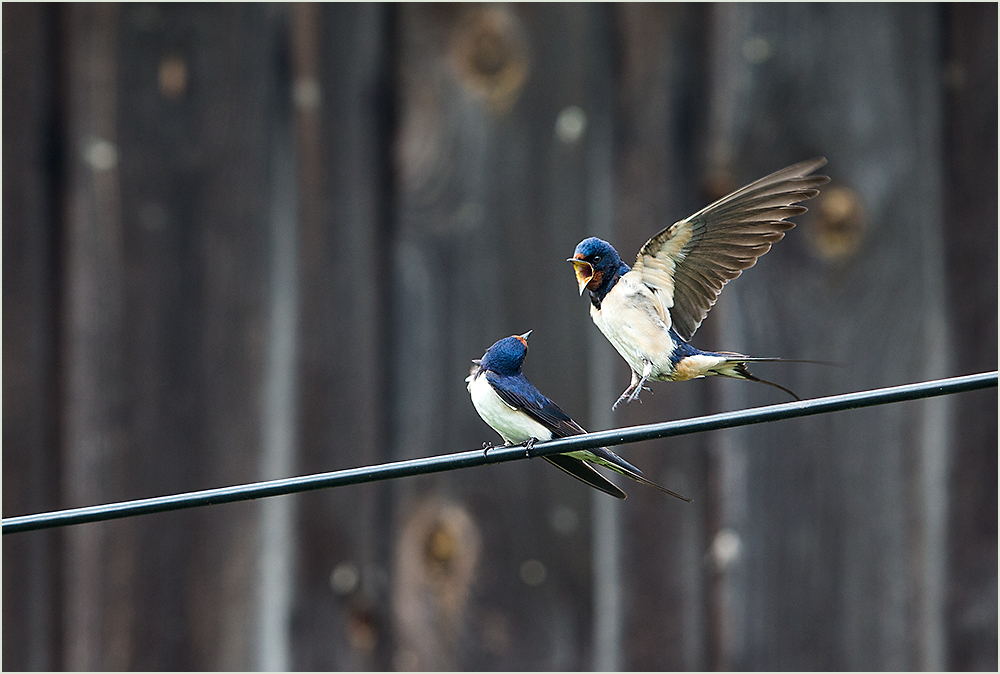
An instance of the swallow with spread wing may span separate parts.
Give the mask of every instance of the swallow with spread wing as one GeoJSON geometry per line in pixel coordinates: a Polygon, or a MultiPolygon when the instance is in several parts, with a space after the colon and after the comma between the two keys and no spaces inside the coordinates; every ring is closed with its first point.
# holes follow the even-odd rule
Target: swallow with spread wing
{"type": "Polygon", "coordinates": [[[736,353],[702,351],[688,344],[727,282],[736,278],[795,226],[785,218],[802,214],[808,209],[798,203],[814,197],[830,178],[812,173],[826,164],[825,158],[817,158],[787,167],[741,188],[653,236],[642,247],[631,269],[609,243],[593,236],[580,242],[568,262],[573,263],[581,295],[589,289],[593,321],[632,369],[631,383],[612,407],[637,399],[647,381],[681,381],[714,375],[766,383],[799,398],[789,389],[756,377],[747,370],[747,362],[785,361],[779,358],[755,358],[736,353]]]}
{"type": "MultiPolygon", "coordinates": [[[[506,337],[493,344],[481,359],[477,359],[466,380],[473,404],[483,420],[501,435],[507,445],[526,443],[529,449],[537,439],[541,441],[584,434],[585,430],[527,380],[522,371],[522,365],[526,355],[528,332],[522,335],[506,337]]],[[[643,477],[640,471],[610,450],[604,447],[559,454],[544,457],[547,461],[589,485],[619,499],[626,499],[626,493],[595,469],[592,464],[603,466],[639,482],[686,501],[690,500],[643,477]]]]}

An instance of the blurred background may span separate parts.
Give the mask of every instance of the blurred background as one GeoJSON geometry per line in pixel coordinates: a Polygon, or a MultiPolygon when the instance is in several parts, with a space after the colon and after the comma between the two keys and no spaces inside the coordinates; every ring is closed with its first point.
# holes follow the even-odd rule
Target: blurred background
{"type": "MultiPolygon", "coordinates": [[[[3,517],[474,449],[499,437],[477,417],[463,382],[471,362],[498,338],[534,329],[525,374],[591,430],[682,418],[787,401],[781,391],[744,382],[654,383],[638,405],[609,409],[629,380],[627,367],[592,323],[566,259],[584,236],[609,238],[628,261],[649,236],[734,188],[792,163],[823,154],[832,181],[784,240],[727,289],[692,342],[699,347],[842,364],[762,364],[754,370],[807,398],[997,369],[997,4],[574,5],[3,4],[3,517]]],[[[624,446],[619,451],[653,479],[695,499],[691,505],[634,484],[619,503],[538,460],[3,537],[3,669],[913,670],[997,669],[997,393],[993,390],[624,446]]]]}

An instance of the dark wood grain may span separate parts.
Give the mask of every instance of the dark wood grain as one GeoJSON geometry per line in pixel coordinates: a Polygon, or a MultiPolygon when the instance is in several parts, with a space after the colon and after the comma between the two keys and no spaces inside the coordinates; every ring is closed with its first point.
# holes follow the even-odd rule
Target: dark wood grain
{"type": "MultiPolygon", "coordinates": [[[[859,202],[866,223],[853,250],[820,245],[833,226],[821,194],[797,228],[723,294],[712,315],[720,326],[719,347],[756,355],[831,360],[844,366],[782,365],[755,368],[806,396],[923,380],[949,373],[942,277],[942,199],[939,158],[941,113],[937,82],[940,57],[933,7],[717,6],[713,13],[712,163],[741,184],[804,157],[827,154],[834,186],[853,190],[842,198],[859,202]]],[[[943,470],[948,449],[942,425],[949,421],[944,405],[930,402],[721,433],[715,438],[723,462],[722,525],[739,535],[741,553],[727,572],[725,592],[726,635],[721,646],[723,668],[846,669],[942,668],[941,632],[930,625],[941,618],[943,470]]],[[[721,405],[732,409],[779,400],[775,391],[720,382],[721,405]]]]}
{"type": "MultiPolygon", "coordinates": [[[[312,473],[388,461],[386,392],[392,383],[385,350],[387,318],[384,309],[387,282],[390,200],[389,133],[394,114],[389,69],[392,9],[388,6],[296,5],[291,13],[292,79],[299,190],[299,396],[297,473],[312,473]]],[[[309,493],[298,499],[295,535],[296,566],[290,667],[309,670],[390,669],[389,553],[388,484],[374,484],[356,488],[309,493]]]]}
{"type": "MultiPolygon", "coordinates": [[[[269,349],[268,321],[270,280],[272,145],[275,120],[277,37],[274,11],[265,6],[187,7],[175,12],[160,7],[134,6],[124,13],[122,49],[136,57],[122,62],[120,99],[124,205],[131,278],[129,307],[142,331],[129,339],[137,382],[135,445],[142,453],[133,464],[139,473],[165,491],[256,480],[262,476],[263,380],[269,349]],[[170,70],[181,67],[187,75],[180,83],[170,70]]],[[[165,661],[178,668],[247,668],[256,664],[259,504],[192,517],[188,514],[143,525],[140,569],[159,570],[159,582],[149,584],[145,600],[169,606],[170,642],[157,635],[157,614],[144,612],[135,616],[136,667],[143,668],[165,661]]]]}
{"type": "MultiPolygon", "coordinates": [[[[467,450],[500,438],[476,415],[463,381],[471,361],[499,338],[532,330],[526,376],[586,428],[603,429],[786,401],[779,391],[745,382],[654,383],[639,403],[609,409],[628,381],[628,368],[593,324],[565,259],[585,236],[608,238],[628,262],[648,236],[746,182],[809,156],[826,155],[831,182],[783,240],[726,290],[691,342],[701,348],[840,362],[840,366],[767,363],[750,369],[809,397],[996,368],[996,5],[855,5],[14,5],[4,5],[4,455],[4,516],[467,450]]],[[[996,394],[981,392],[622,447],[621,454],[651,478],[696,499],[689,505],[634,484],[623,503],[589,489],[543,462],[529,461],[4,538],[4,669],[252,669],[355,670],[996,669],[996,394]]]]}
{"type": "MultiPolygon", "coordinates": [[[[59,272],[56,251],[58,206],[58,156],[61,140],[55,131],[56,71],[54,62],[55,14],[50,7],[26,4],[3,9],[3,87],[5,102],[3,111],[3,514],[7,516],[59,508],[58,479],[59,473],[57,419],[57,297],[59,272]]],[[[60,531],[3,542],[4,669],[54,670],[60,666],[59,591],[58,576],[60,531]]]]}
{"type": "MultiPolygon", "coordinates": [[[[692,161],[705,128],[698,111],[705,109],[707,87],[701,59],[707,16],[703,8],[674,5],[622,5],[616,15],[621,56],[616,133],[616,213],[613,243],[629,263],[649,236],[704,206],[697,162],[692,161]]],[[[704,561],[706,518],[711,517],[711,493],[705,489],[708,456],[706,437],[693,436],[659,441],[620,449],[653,479],[694,499],[693,504],[671,503],[650,490],[632,489],[624,509],[623,562],[624,601],[626,608],[622,667],[631,670],[707,669],[708,638],[705,589],[711,570],[704,561]]],[[[613,425],[622,426],[695,416],[711,412],[705,381],[688,385],[652,384],[640,403],[621,407],[613,414],[613,425]]],[[[627,364],[614,352],[615,367],[611,395],[604,403],[607,407],[629,382],[627,364]]],[[[700,343],[704,343],[706,333],[699,333],[700,343]]]]}
{"type": "MultiPolygon", "coordinates": [[[[997,61],[985,56],[997,51],[997,7],[993,5],[961,5],[947,6],[944,60],[945,81],[944,178],[946,284],[955,373],[991,370],[996,367],[997,341],[997,226],[997,130],[997,97],[986,94],[997,90],[997,61]]],[[[995,392],[970,399],[955,407],[952,461],[949,479],[947,649],[945,668],[979,671],[997,669],[997,508],[997,398],[995,392]]]]}
{"type": "MultiPolygon", "coordinates": [[[[525,371],[535,384],[586,425],[585,369],[578,367],[586,348],[585,316],[573,302],[572,275],[563,261],[587,229],[588,150],[602,128],[592,119],[580,142],[566,144],[556,138],[555,125],[560,111],[571,104],[590,111],[595,89],[588,50],[599,29],[598,10],[576,11],[560,6],[504,8],[405,7],[400,15],[400,132],[396,147],[399,209],[393,254],[393,370],[407,378],[394,394],[395,454],[401,458],[474,446],[497,437],[476,415],[462,381],[470,365],[495,339],[533,329],[525,371]]],[[[423,597],[410,586],[433,573],[433,565],[414,577],[397,565],[422,557],[398,547],[395,598],[398,666],[488,669],[526,668],[585,669],[590,663],[588,491],[549,466],[530,462],[469,473],[458,473],[394,484],[396,521],[401,533],[420,526],[427,508],[439,518],[436,531],[453,531],[456,558],[475,553],[479,564],[470,588],[439,586],[464,598],[460,605],[449,606],[445,593],[423,597]],[[529,586],[522,578],[522,569],[540,568],[546,569],[544,583],[529,586]],[[472,528],[449,524],[447,508],[455,508],[455,521],[471,521],[472,528]],[[436,608],[418,609],[417,601],[436,608]]]]}
{"type": "MultiPolygon", "coordinates": [[[[117,48],[120,13],[117,7],[92,5],[72,8],[64,16],[68,42],[66,49],[68,133],[68,190],[62,246],[65,288],[62,294],[63,329],[61,334],[62,386],[61,433],[62,505],[77,506],[125,497],[128,452],[123,327],[125,279],[117,140],[117,48]]],[[[64,600],[65,667],[82,669],[127,669],[131,656],[129,616],[134,605],[134,570],[136,521],[112,527],[81,527],[67,531],[63,554],[65,595],[64,600]]]]}
{"type": "MultiPolygon", "coordinates": [[[[265,342],[270,124],[274,79],[264,76],[274,62],[273,32],[266,8],[226,8],[220,13],[192,6],[176,12],[150,6],[81,6],[68,12],[72,165],[66,242],[65,435],[66,505],[79,505],[248,481],[260,478],[261,376],[265,342]],[[103,165],[96,144],[115,159],[103,165]],[[224,34],[214,30],[215,21],[228,25],[224,34]]],[[[73,668],[241,668],[252,667],[257,508],[250,504],[225,512],[210,510],[72,530],[67,551],[66,666],[73,668]]]]}

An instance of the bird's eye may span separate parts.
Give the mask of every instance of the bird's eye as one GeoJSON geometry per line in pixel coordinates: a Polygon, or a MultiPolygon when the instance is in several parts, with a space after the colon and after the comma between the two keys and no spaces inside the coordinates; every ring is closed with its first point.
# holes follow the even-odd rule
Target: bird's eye
{"type": "Polygon", "coordinates": [[[594,262],[598,262],[601,260],[601,256],[599,255],[595,255],[593,258],[594,262]]]}

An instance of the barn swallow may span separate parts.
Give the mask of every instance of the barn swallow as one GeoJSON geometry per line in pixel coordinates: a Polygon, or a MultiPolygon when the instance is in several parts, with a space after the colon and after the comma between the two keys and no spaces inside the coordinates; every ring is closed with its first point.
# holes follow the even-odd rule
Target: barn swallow
{"type": "MultiPolygon", "coordinates": [[[[525,443],[529,451],[534,442],[585,434],[585,430],[529,382],[521,370],[527,351],[528,332],[522,335],[506,337],[493,344],[481,359],[477,359],[466,380],[475,408],[484,421],[500,434],[506,445],[525,443]]],[[[591,486],[619,499],[626,499],[626,493],[596,470],[591,464],[601,465],[639,482],[686,501],[690,500],[643,477],[641,471],[608,449],[604,447],[542,457],[552,464],[591,486]]]]}
{"type": "Polygon", "coordinates": [[[589,289],[593,321],[631,367],[632,381],[612,407],[637,399],[647,381],[681,381],[714,375],[759,382],[774,386],[799,399],[791,390],[750,374],[746,363],[783,361],[779,358],[753,358],[738,353],[702,351],[687,344],[727,283],[751,266],[795,225],[785,219],[808,210],[798,203],[818,195],[818,187],[830,181],[826,175],[809,175],[826,164],[826,158],[817,158],[792,165],[737,190],[653,236],[641,248],[631,269],[608,242],[592,236],[580,242],[569,260],[573,265],[581,294],[589,289]]]}

